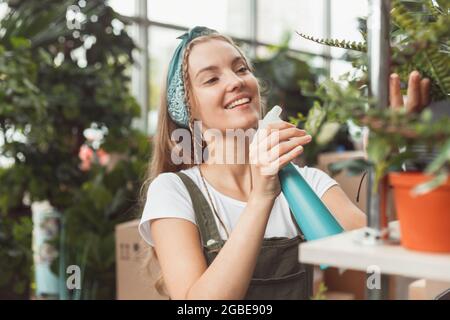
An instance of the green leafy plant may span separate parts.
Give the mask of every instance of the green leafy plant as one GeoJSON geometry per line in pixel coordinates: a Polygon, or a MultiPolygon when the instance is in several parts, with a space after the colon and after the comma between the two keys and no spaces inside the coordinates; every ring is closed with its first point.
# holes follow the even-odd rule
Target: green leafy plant
{"type": "Polygon", "coordinates": [[[361,42],[352,41],[352,42],[344,40],[330,39],[321,39],[306,35],[302,33],[297,32],[298,35],[307,40],[309,40],[320,44],[325,45],[331,46],[344,49],[356,50],[357,51],[365,52],[367,51],[367,47],[365,43],[361,42]]]}
{"type": "MultiPolygon", "coordinates": [[[[450,21],[448,0],[433,1],[429,0],[392,0],[391,20],[392,24],[390,36],[392,55],[392,72],[398,73],[404,80],[412,70],[417,70],[432,80],[432,96],[433,100],[448,99],[450,88],[450,82],[449,29],[450,21]]],[[[325,39],[318,39],[298,32],[301,37],[320,44],[358,51],[365,56],[367,49],[366,19],[361,19],[360,31],[365,42],[350,42],[345,40],[325,39]]],[[[365,58],[358,65],[366,71],[365,64],[365,58]]],[[[354,63],[362,55],[353,55],[352,59],[354,63]]]]}
{"type": "Polygon", "coordinates": [[[25,191],[24,186],[27,182],[31,172],[31,168],[21,163],[23,153],[13,151],[13,146],[17,146],[19,142],[14,141],[14,132],[25,132],[28,122],[28,116],[39,122],[45,119],[45,107],[46,101],[36,85],[37,79],[37,70],[36,65],[32,60],[29,42],[15,39],[9,44],[9,49],[5,48],[4,43],[0,44],[0,121],[1,125],[0,134],[1,151],[0,156],[16,163],[12,166],[0,167],[0,299],[28,299],[30,295],[30,284],[32,277],[32,263],[31,240],[32,231],[30,207],[22,203],[25,191]]]}
{"type": "MultiPolygon", "coordinates": [[[[133,62],[132,55],[135,46],[124,29],[125,23],[103,0],[83,1],[84,6],[73,0],[49,1],[8,1],[8,12],[0,23],[0,136],[5,138],[0,155],[12,162],[8,167],[0,169],[2,180],[0,187],[0,215],[10,224],[22,223],[21,217],[30,217],[30,205],[31,201],[48,200],[54,208],[62,214],[64,228],[62,238],[57,241],[63,265],[79,265],[83,272],[82,290],[73,295],[69,292],[61,292],[61,298],[108,299],[115,297],[115,265],[114,228],[116,224],[137,217],[139,190],[150,150],[147,136],[132,127],[132,120],[139,116],[140,108],[130,93],[129,70],[133,62]],[[107,164],[102,164],[94,157],[88,170],[82,168],[80,150],[89,142],[85,136],[86,128],[102,132],[101,149],[111,158],[107,164]],[[68,22],[66,13],[76,9],[78,19],[68,22]]],[[[18,269],[3,274],[25,274],[30,268],[29,261],[18,269]]],[[[2,243],[1,252],[9,252],[2,244],[19,245],[18,238],[9,236],[8,240],[2,243]]],[[[65,270],[54,265],[55,272],[62,270],[61,279],[65,280],[65,270]]]]}
{"type": "Polygon", "coordinates": [[[31,241],[32,223],[30,217],[23,216],[14,220],[4,218],[0,219],[0,297],[3,299],[28,299],[30,292],[30,282],[32,277],[31,272],[32,257],[31,250],[31,241]]]}
{"type": "Polygon", "coordinates": [[[372,167],[375,169],[374,188],[389,171],[399,171],[405,162],[416,165],[419,169],[435,177],[428,183],[417,188],[415,192],[424,193],[431,190],[447,180],[450,161],[450,116],[434,119],[431,110],[426,110],[419,114],[411,113],[402,110],[371,108],[369,99],[361,94],[360,90],[352,86],[343,86],[331,80],[326,80],[321,86],[318,92],[325,92],[322,104],[317,103],[314,112],[309,114],[306,123],[313,123],[317,130],[321,130],[320,135],[325,135],[331,140],[335,134],[334,127],[336,123],[344,123],[350,121],[359,126],[367,126],[371,132],[367,147],[368,159],[351,160],[332,164],[330,168],[333,173],[337,173],[344,169],[355,175],[360,174],[372,167]],[[434,152],[433,161],[424,164],[422,160],[423,154],[422,150],[415,148],[418,144],[424,146],[428,152],[434,152]]]}
{"type": "Polygon", "coordinates": [[[303,163],[307,165],[313,165],[317,163],[318,155],[323,152],[350,150],[354,150],[353,142],[349,138],[349,125],[352,124],[348,121],[337,121],[331,117],[331,113],[327,115],[327,109],[334,108],[341,104],[349,105],[362,105],[367,103],[367,99],[361,98],[359,90],[354,90],[353,87],[349,87],[345,90],[341,92],[341,88],[329,86],[322,84],[316,90],[310,91],[312,89],[307,85],[303,81],[301,85],[304,90],[304,94],[309,96],[314,99],[314,104],[305,115],[299,112],[296,117],[289,117],[289,121],[294,124],[305,129],[313,138],[302,154],[303,163]]]}
{"type": "Polygon", "coordinates": [[[312,298],[311,296],[311,300],[326,300],[326,293],[328,290],[328,289],[324,282],[322,280],[319,285],[318,291],[316,293],[312,298]]]}
{"type": "MultiPolygon", "coordinates": [[[[372,167],[375,171],[374,188],[390,170],[399,170],[404,163],[414,164],[417,169],[434,176],[432,180],[415,188],[416,193],[428,192],[447,181],[450,162],[450,119],[447,115],[438,119],[428,109],[419,114],[413,114],[387,108],[383,109],[369,108],[372,103],[367,97],[367,59],[365,51],[357,54],[351,53],[347,57],[351,59],[358,72],[351,72],[341,76],[342,84],[327,80],[316,94],[322,97],[314,112],[308,115],[305,122],[314,123],[320,136],[320,130],[325,130],[325,136],[332,140],[334,123],[342,123],[350,121],[359,126],[366,126],[371,130],[367,148],[368,160],[347,161],[332,165],[331,169],[336,173],[345,168],[349,169],[351,173],[358,174],[372,167]],[[423,150],[417,149],[418,145],[423,146],[432,156],[432,161],[423,162],[423,150]]],[[[391,33],[392,58],[392,69],[404,79],[414,70],[418,70],[425,76],[430,77],[432,84],[431,96],[434,101],[445,99],[448,101],[450,77],[448,70],[450,63],[448,47],[449,35],[448,1],[407,1],[393,0],[391,14],[393,25],[391,33]]],[[[333,40],[307,38],[322,44],[335,46],[353,50],[364,51],[366,47],[365,43],[351,43],[333,40]]],[[[361,20],[360,30],[366,40],[365,20],[361,20]]]]}

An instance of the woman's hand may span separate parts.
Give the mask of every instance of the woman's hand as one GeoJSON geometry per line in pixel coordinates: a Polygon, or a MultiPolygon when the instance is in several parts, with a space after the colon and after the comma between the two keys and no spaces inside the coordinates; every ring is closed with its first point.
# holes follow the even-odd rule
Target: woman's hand
{"type": "MultiPolygon", "coordinates": [[[[430,103],[430,87],[431,81],[427,78],[421,78],[419,71],[412,71],[409,76],[407,91],[406,101],[404,101],[401,91],[400,82],[400,77],[395,73],[391,74],[389,81],[389,104],[390,108],[398,110],[405,107],[408,112],[420,112],[430,103]]],[[[368,137],[369,135],[366,129],[363,134],[363,149],[365,152],[368,144],[368,137]]]]}
{"type": "Polygon", "coordinates": [[[250,195],[262,199],[274,200],[281,193],[281,188],[278,176],[279,170],[301,154],[303,150],[303,146],[311,141],[311,136],[306,134],[304,130],[299,129],[294,125],[284,121],[269,124],[265,129],[258,130],[250,146],[249,152],[252,176],[253,188],[250,195]]]}
{"type": "Polygon", "coordinates": [[[421,75],[418,71],[414,71],[410,73],[408,84],[406,102],[404,102],[403,97],[401,93],[400,86],[400,79],[398,75],[394,73],[390,75],[389,88],[390,107],[394,109],[398,109],[405,106],[408,112],[420,112],[429,104],[430,100],[430,80],[426,78],[421,79],[421,75]]]}

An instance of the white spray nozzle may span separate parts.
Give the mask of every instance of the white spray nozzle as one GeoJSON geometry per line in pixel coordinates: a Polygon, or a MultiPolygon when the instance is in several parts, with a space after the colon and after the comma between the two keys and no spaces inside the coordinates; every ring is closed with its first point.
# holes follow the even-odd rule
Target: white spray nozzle
{"type": "Polygon", "coordinates": [[[266,115],[262,120],[260,125],[260,129],[267,127],[267,125],[271,123],[276,122],[282,121],[280,117],[282,110],[281,106],[275,105],[266,115]]]}

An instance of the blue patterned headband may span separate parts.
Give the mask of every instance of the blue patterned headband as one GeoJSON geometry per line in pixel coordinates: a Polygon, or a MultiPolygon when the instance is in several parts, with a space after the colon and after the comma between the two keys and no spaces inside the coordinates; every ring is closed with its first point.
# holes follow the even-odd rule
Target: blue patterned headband
{"type": "Polygon", "coordinates": [[[169,65],[167,79],[167,95],[168,113],[172,120],[178,125],[185,128],[189,128],[189,112],[186,104],[184,84],[183,70],[182,66],[184,53],[185,49],[189,42],[198,37],[215,33],[217,33],[217,31],[205,27],[197,26],[177,38],[182,40],[176,49],[169,65]]]}

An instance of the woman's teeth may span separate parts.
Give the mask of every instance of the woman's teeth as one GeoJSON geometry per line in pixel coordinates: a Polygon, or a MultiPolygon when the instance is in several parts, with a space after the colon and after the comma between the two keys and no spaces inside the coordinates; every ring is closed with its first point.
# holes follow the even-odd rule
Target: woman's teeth
{"type": "Polygon", "coordinates": [[[250,102],[250,99],[248,98],[244,98],[237,100],[233,102],[224,108],[227,109],[232,109],[237,106],[243,104],[250,102]]]}

